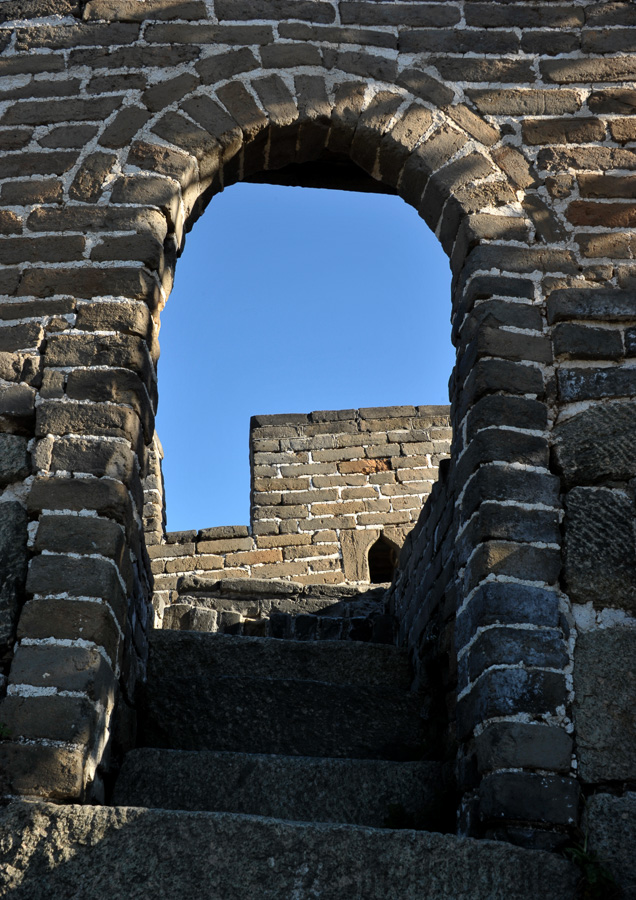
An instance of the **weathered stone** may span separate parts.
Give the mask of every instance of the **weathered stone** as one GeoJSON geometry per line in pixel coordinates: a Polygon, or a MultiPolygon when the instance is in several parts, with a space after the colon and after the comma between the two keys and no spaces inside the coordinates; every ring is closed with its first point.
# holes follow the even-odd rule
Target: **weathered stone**
{"type": "Polygon", "coordinates": [[[580,109],[582,102],[578,92],[571,90],[511,89],[481,89],[468,91],[469,95],[481,113],[529,116],[538,115],[562,115],[568,113],[574,113],[580,109]]]}
{"type": "Polygon", "coordinates": [[[484,771],[501,768],[534,768],[554,771],[569,772],[571,764],[573,745],[572,737],[562,728],[537,724],[527,724],[512,722],[491,723],[476,739],[475,743],[480,769],[484,771]]]}
{"type": "Polygon", "coordinates": [[[561,289],[552,292],[548,299],[548,319],[550,324],[560,321],[571,319],[585,319],[619,321],[632,319],[636,313],[636,293],[629,291],[611,291],[601,288],[597,289],[561,289]]]}
{"type": "MultiPolygon", "coordinates": [[[[54,638],[66,641],[86,641],[104,649],[114,666],[119,662],[121,653],[119,629],[112,611],[106,603],[67,599],[52,599],[47,597],[42,599],[31,599],[25,604],[19,621],[17,635],[19,639],[46,639],[54,638]]],[[[42,788],[47,785],[43,781],[42,788]]]]}
{"type": "Polygon", "coordinates": [[[20,480],[28,475],[30,471],[29,456],[27,450],[27,442],[25,438],[9,434],[0,434],[0,487],[15,481],[20,480]]]}
{"type": "Polygon", "coordinates": [[[377,760],[355,760],[285,757],[206,752],[195,753],[143,749],[127,754],[122,772],[118,778],[114,801],[116,805],[234,812],[300,821],[327,821],[383,827],[390,822],[392,808],[402,807],[406,821],[424,828],[427,822],[427,809],[432,812],[446,786],[441,764],[433,762],[393,763],[377,760]],[[200,781],[201,765],[216,773],[204,786],[200,781]]]}
{"type": "Polygon", "coordinates": [[[116,159],[115,154],[101,153],[94,153],[86,158],[77,173],[69,191],[69,196],[73,199],[85,202],[96,202],[101,195],[105,181],[116,159]]]}
{"type": "Polygon", "coordinates": [[[111,604],[121,622],[125,616],[126,606],[117,568],[110,560],[72,557],[61,554],[47,554],[32,558],[27,578],[26,589],[29,593],[43,596],[65,593],[72,597],[87,597],[104,599],[111,604]]]}
{"type": "Polygon", "coordinates": [[[587,846],[590,853],[595,855],[600,864],[608,869],[611,876],[622,891],[624,897],[628,897],[636,893],[636,874],[634,870],[633,849],[636,839],[636,793],[627,792],[621,796],[605,793],[596,793],[588,798],[585,805],[582,828],[587,838],[587,846]]]}
{"type": "Polygon", "coordinates": [[[3,185],[0,194],[1,198],[4,203],[15,205],[27,205],[43,203],[61,203],[63,194],[63,184],[55,178],[47,180],[7,182],[3,185]]]}
{"type": "Polygon", "coordinates": [[[113,148],[118,148],[127,145],[148,120],[151,114],[146,110],[131,106],[121,110],[114,119],[104,130],[100,136],[99,141],[102,146],[113,148]]]}
{"type": "Polygon", "coordinates": [[[41,739],[79,744],[89,744],[97,721],[97,712],[94,704],[89,699],[72,696],[42,695],[31,697],[9,694],[0,703],[0,715],[12,737],[33,740],[41,739]]]}
{"type": "Polygon", "coordinates": [[[27,512],[19,502],[8,500],[0,504],[0,653],[5,654],[10,647],[14,639],[18,614],[24,599],[24,587],[27,571],[27,512]]]}
{"type": "Polygon", "coordinates": [[[159,289],[156,281],[139,267],[125,267],[97,268],[85,265],[72,268],[49,269],[38,267],[28,268],[24,270],[19,283],[13,293],[18,296],[48,297],[61,294],[74,296],[88,299],[94,297],[122,297],[137,300],[143,300],[155,309],[159,301],[159,289]]]}
{"type": "Polygon", "coordinates": [[[7,890],[35,888],[42,900],[50,900],[85,883],[95,900],[105,897],[139,899],[146,890],[149,871],[164,894],[185,893],[196,900],[220,891],[226,900],[243,900],[256,883],[263,900],[268,900],[295,891],[301,898],[319,890],[324,900],[332,900],[352,892],[408,900],[427,895],[429,900],[465,895],[481,900],[529,900],[531,896],[560,900],[574,893],[579,874],[574,864],[544,853],[531,853],[504,843],[472,840],[409,830],[370,830],[353,826],[293,823],[221,813],[192,813],[128,808],[62,806],[15,802],[2,812],[3,841],[9,849],[3,885],[7,890]],[[67,835],[76,835],[76,846],[90,848],[89,853],[75,852],[67,835]],[[233,851],[242,847],[240,869],[236,868],[233,851]],[[210,841],[219,849],[212,864],[209,858],[210,841]],[[181,854],[171,854],[178,834],[181,854]],[[336,861],[332,849],[336,842],[340,850],[336,861]]]}
{"type": "Polygon", "coordinates": [[[90,0],[86,4],[83,11],[83,17],[85,21],[100,20],[131,22],[142,21],[147,18],[154,20],[161,20],[174,18],[181,19],[196,19],[205,18],[206,8],[202,0],[146,0],[143,4],[130,0],[90,0]]]}
{"type": "Polygon", "coordinates": [[[44,688],[54,686],[59,691],[79,692],[107,706],[112,706],[117,687],[117,682],[111,667],[97,649],[80,647],[63,647],[52,645],[29,645],[23,644],[17,649],[11,669],[11,683],[17,685],[25,685],[44,688]]]}
{"type": "Polygon", "coordinates": [[[516,715],[520,713],[535,715],[554,714],[559,706],[563,706],[566,700],[566,688],[564,675],[554,672],[516,668],[502,668],[488,671],[474,684],[470,691],[459,700],[457,706],[457,729],[460,740],[467,737],[478,724],[495,717],[516,715]]]}
{"type": "Polygon", "coordinates": [[[101,440],[97,437],[80,438],[76,437],[57,437],[54,442],[50,458],[50,471],[81,472],[99,477],[104,476],[128,484],[135,470],[135,460],[133,451],[127,441],[101,440]]]}
{"type": "Polygon", "coordinates": [[[81,121],[86,120],[105,119],[121,104],[121,98],[115,97],[108,97],[97,100],[72,99],[68,100],[25,101],[14,104],[7,110],[1,120],[2,124],[16,125],[33,124],[39,125],[46,124],[55,124],[71,120],[81,121]]]}
{"type": "Polygon", "coordinates": [[[125,550],[124,534],[120,526],[112,520],[81,516],[43,515],[40,519],[35,544],[35,550],[59,553],[96,554],[110,558],[120,564],[124,556],[125,550]]]}
{"type": "Polygon", "coordinates": [[[119,522],[128,523],[130,515],[130,500],[127,490],[123,484],[110,478],[92,479],[77,479],[61,478],[38,478],[33,482],[27,501],[29,511],[40,511],[44,509],[56,509],[80,511],[86,509],[92,509],[103,515],[115,518],[119,522]]]}
{"type": "Polygon", "coordinates": [[[633,499],[623,491],[602,487],[574,487],[566,496],[564,580],[567,590],[573,600],[584,603],[592,601],[597,608],[616,607],[633,610],[636,605],[636,543],[634,531],[634,516],[633,499]]]}
{"type": "Polygon", "coordinates": [[[636,642],[631,628],[612,627],[604,629],[580,633],[577,638],[574,659],[574,715],[579,777],[587,784],[629,781],[636,765],[636,721],[634,714],[636,695],[636,642]]]}
{"type": "Polygon", "coordinates": [[[636,476],[636,458],[633,451],[633,437],[636,427],[636,404],[630,401],[613,401],[592,406],[573,416],[557,423],[554,430],[554,458],[568,484],[590,484],[607,479],[628,480],[636,476]]]}
{"type": "Polygon", "coordinates": [[[480,813],[483,819],[498,818],[522,819],[546,822],[563,826],[575,824],[577,820],[580,790],[576,779],[523,772],[498,772],[485,777],[480,788],[480,813]]]}
{"type": "Polygon", "coordinates": [[[55,801],[78,802],[84,795],[84,785],[85,750],[32,743],[10,743],[5,741],[0,744],[0,767],[3,774],[3,787],[8,793],[20,796],[41,797],[55,801]]]}

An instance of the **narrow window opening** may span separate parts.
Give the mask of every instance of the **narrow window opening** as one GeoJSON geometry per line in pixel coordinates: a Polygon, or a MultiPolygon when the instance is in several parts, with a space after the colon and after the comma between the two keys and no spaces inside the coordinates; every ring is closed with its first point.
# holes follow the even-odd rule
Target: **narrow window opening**
{"type": "Polygon", "coordinates": [[[377,541],[369,548],[368,559],[370,579],[371,584],[379,584],[391,582],[398,559],[397,547],[381,534],[377,541]]]}

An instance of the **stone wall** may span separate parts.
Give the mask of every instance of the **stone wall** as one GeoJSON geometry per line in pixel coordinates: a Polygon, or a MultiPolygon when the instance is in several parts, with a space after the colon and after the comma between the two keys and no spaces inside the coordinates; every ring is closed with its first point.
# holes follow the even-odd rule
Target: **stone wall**
{"type": "Polygon", "coordinates": [[[210,574],[219,577],[292,578],[303,583],[326,584],[369,582],[368,552],[382,533],[395,547],[396,557],[437,477],[439,461],[449,455],[451,434],[448,408],[404,406],[252,417],[250,432],[251,486],[251,526],[227,526],[196,531],[167,533],[160,543],[147,545],[154,577],[156,611],[177,598],[179,582],[187,573],[210,574]]]}
{"type": "MultiPolygon", "coordinates": [[[[636,7],[631,1],[453,0],[444,3],[344,0],[7,0],[0,9],[0,231],[0,318],[0,421],[4,432],[27,440],[3,443],[2,506],[10,511],[1,539],[16,547],[15,563],[2,572],[2,633],[15,649],[0,717],[12,730],[0,753],[10,792],[69,799],[99,796],[99,778],[143,670],[152,583],[144,532],[144,486],[157,475],[154,424],[158,323],[185,234],[217,192],[244,178],[329,185],[362,169],[365,190],[375,182],[417,208],[449,254],[453,279],[450,311],[457,362],[451,383],[452,455],[448,502],[453,508],[453,593],[442,591],[455,608],[459,691],[455,717],[466,828],[518,840],[557,841],[577,822],[578,792],[622,791],[634,783],[633,763],[622,748],[634,743],[632,667],[634,522],[633,408],[636,391],[636,278],[633,244],[636,143],[634,30],[636,7]],[[602,723],[604,753],[592,752],[596,722],[602,723]],[[614,676],[615,653],[622,656],[624,678],[614,676]],[[24,584],[24,547],[31,558],[24,584]],[[591,658],[598,677],[584,676],[591,658]]],[[[386,339],[387,364],[399,364],[400,320],[395,316],[386,339]]]]}

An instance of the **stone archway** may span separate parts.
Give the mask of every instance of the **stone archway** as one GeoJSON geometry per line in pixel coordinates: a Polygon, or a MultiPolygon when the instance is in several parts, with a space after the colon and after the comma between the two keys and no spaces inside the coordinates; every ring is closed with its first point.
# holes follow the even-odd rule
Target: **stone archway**
{"type": "MultiPolygon", "coordinates": [[[[262,21],[242,3],[237,22],[220,0],[213,18],[206,4],[96,0],[81,5],[32,3],[34,20],[16,20],[2,31],[2,71],[25,77],[2,112],[3,157],[3,286],[11,311],[6,341],[4,417],[19,449],[4,497],[15,513],[15,541],[31,558],[25,596],[9,603],[8,654],[17,628],[18,643],[2,708],[14,738],[0,747],[13,793],[81,799],[102,760],[118,692],[129,699],[143,670],[150,584],[140,517],[143,506],[140,480],[153,436],[157,316],[167,297],[184,231],[225,183],[321,158],[349,159],[417,207],[452,258],[453,333],[459,356],[453,384],[454,456],[407,547],[392,599],[404,642],[417,645],[440,604],[457,612],[458,683],[457,728],[469,816],[480,802],[482,823],[532,820],[545,830],[567,828],[577,800],[571,758],[569,609],[565,586],[579,608],[604,603],[602,585],[582,583],[571,570],[601,504],[618,512],[620,538],[632,549],[628,495],[610,479],[602,487],[579,460],[608,399],[623,401],[615,420],[630,421],[633,303],[630,234],[633,212],[624,170],[634,166],[628,96],[612,85],[634,74],[630,60],[620,56],[621,34],[604,35],[600,24],[630,21],[628,4],[575,5],[546,13],[538,28],[534,10],[488,3],[457,6],[363,4],[289,2],[290,19],[279,19],[279,5],[261,0],[262,21]],[[599,322],[620,336],[606,348],[599,371],[580,334],[599,322]],[[569,493],[565,527],[569,569],[561,585],[560,490],[569,493]],[[574,57],[553,49],[562,25],[574,57]],[[82,683],[69,682],[69,665],[89,673],[82,683]],[[45,7],[70,18],[37,19],[45,7]],[[42,653],[51,679],[41,684],[42,653]],[[556,451],[550,458],[550,438],[555,420],[556,451]]],[[[590,784],[602,784],[610,768],[585,765],[590,784]]],[[[634,475],[630,460],[614,472],[622,486],[634,475]]],[[[606,601],[629,613],[632,584],[624,596],[606,601]]],[[[582,616],[600,646],[607,636],[582,616]]],[[[607,438],[622,458],[623,439],[607,438]]]]}

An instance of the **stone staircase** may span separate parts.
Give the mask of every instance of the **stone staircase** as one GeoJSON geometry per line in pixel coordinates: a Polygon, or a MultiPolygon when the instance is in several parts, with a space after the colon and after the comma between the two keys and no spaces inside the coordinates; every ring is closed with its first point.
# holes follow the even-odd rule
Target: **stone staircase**
{"type": "MultiPolygon", "coordinates": [[[[457,838],[454,833],[456,801],[449,767],[435,758],[435,747],[429,746],[422,712],[426,699],[410,692],[411,674],[406,652],[394,646],[350,641],[303,641],[160,629],[151,634],[147,682],[141,695],[138,747],[125,756],[111,802],[142,843],[162,846],[182,874],[183,883],[160,896],[217,898],[221,900],[293,900],[359,898],[502,900],[575,897],[576,872],[569,863],[549,855],[491,842],[457,838]],[[200,853],[210,860],[205,875],[201,875],[200,853]],[[190,869],[183,866],[183,854],[190,859],[190,869]]],[[[163,878],[174,878],[165,864],[163,878]]]]}
{"type": "Polygon", "coordinates": [[[387,614],[385,600],[388,586],[315,585],[280,579],[236,578],[216,579],[210,576],[186,575],[179,580],[177,601],[165,608],[163,615],[163,627],[169,629],[305,640],[349,640],[393,644],[393,619],[387,614]]]}
{"type": "Polygon", "coordinates": [[[0,866],[0,895],[17,900],[107,900],[444,900],[574,900],[579,873],[571,863],[557,857],[500,843],[455,837],[453,831],[456,803],[450,773],[427,741],[424,698],[409,691],[411,679],[406,653],[395,646],[351,641],[302,641],[159,629],[150,635],[148,679],[140,698],[138,746],[126,755],[109,806],[64,806],[14,801],[0,817],[0,838],[5,866],[0,866]]]}

